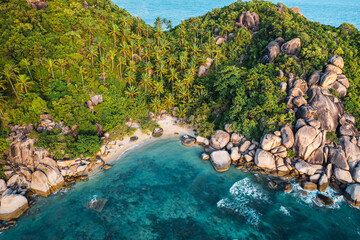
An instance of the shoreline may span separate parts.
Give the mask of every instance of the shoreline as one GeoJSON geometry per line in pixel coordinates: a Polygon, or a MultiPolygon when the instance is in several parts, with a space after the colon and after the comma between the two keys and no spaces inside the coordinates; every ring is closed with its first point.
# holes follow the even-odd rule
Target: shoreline
{"type": "Polygon", "coordinates": [[[142,146],[153,142],[158,139],[169,139],[182,136],[186,134],[189,135],[194,136],[194,132],[193,129],[185,125],[181,126],[176,123],[177,118],[167,118],[158,120],[157,122],[163,130],[162,136],[158,137],[153,137],[151,132],[149,133],[143,133],[139,127],[136,131],[132,136],[127,136],[120,140],[113,141],[102,146],[99,155],[103,161],[107,164],[112,164],[117,161],[123,156],[130,151],[137,148],[142,146]],[[133,136],[139,137],[136,141],[130,141],[133,136]],[[104,154],[107,150],[108,152],[106,155],[104,154]]]}

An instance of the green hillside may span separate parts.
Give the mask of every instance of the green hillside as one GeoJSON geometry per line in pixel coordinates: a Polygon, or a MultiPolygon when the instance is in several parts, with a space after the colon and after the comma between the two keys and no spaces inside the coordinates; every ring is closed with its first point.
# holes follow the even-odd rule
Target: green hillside
{"type": "Polygon", "coordinates": [[[37,124],[41,114],[51,114],[52,119],[77,130],[65,135],[56,128],[51,132],[31,133],[39,140],[38,145],[48,148],[58,158],[91,155],[97,151],[101,143],[100,136],[96,132],[96,123],[103,126],[103,130],[119,137],[132,131],[124,124],[129,117],[150,129],[156,125],[148,120],[148,109],[157,115],[163,110],[170,112],[176,106],[176,115],[193,125],[200,135],[209,136],[215,128],[221,128],[225,122],[232,122],[234,130],[259,139],[263,132],[273,131],[283,124],[294,120],[292,113],[287,111],[285,102],[286,94],[281,91],[278,83],[286,81],[287,77],[277,77],[278,69],[305,79],[315,70],[321,69],[332,54],[341,55],[345,62],[344,73],[349,78],[351,85],[343,102],[348,112],[360,120],[360,101],[359,97],[360,77],[360,33],[352,24],[343,24],[337,28],[309,21],[304,17],[286,8],[284,13],[280,13],[273,3],[260,1],[237,2],[221,9],[216,9],[201,17],[188,19],[174,29],[169,21],[157,19],[153,28],[107,0],[88,0],[88,8],[79,0],[49,0],[46,10],[34,10],[24,0],[13,0],[0,2],[0,73],[1,85],[0,106],[2,134],[0,151],[6,149],[8,144],[5,139],[9,124],[37,124]],[[263,65],[261,61],[268,43],[281,36],[286,42],[296,37],[301,39],[301,49],[295,53],[299,61],[282,52],[271,64],[263,65]],[[245,11],[256,12],[259,17],[259,31],[253,34],[247,29],[235,27],[239,16],[245,11]],[[211,70],[203,77],[197,77],[199,66],[207,62],[207,57],[214,60],[211,70]],[[95,106],[92,114],[86,103],[94,95],[102,95],[103,102],[95,106]],[[215,33],[220,36],[234,34],[233,39],[216,46],[215,33]]]}

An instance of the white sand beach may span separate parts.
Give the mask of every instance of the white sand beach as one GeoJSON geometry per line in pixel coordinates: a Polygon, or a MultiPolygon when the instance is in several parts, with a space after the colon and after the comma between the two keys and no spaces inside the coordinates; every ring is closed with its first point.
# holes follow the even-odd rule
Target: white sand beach
{"type": "Polygon", "coordinates": [[[131,141],[130,138],[133,136],[127,136],[122,140],[118,140],[114,141],[109,144],[102,146],[101,151],[102,155],[101,156],[105,163],[111,163],[119,159],[125,153],[129,150],[134,148],[139,147],[144,144],[149,143],[158,139],[164,139],[176,137],[179,137],[186,134],[194,136],[194,132],[193,129],[186,126],[185,125],[181,126],[176,123],[176,118],[168,118],[164,119],[159,119],[157,122],[164,131],[162,136],[158,138],[152,137],[152,133],[150,132],[145,135],[139,127],[133,135],[139,138],[135,141],[131,141]]]}

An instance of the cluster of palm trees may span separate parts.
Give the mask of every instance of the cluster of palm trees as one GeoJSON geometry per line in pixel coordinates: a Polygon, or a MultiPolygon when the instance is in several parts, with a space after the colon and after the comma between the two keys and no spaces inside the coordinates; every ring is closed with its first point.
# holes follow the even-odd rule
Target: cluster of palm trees
{"type": "MultiPolygon", "coordinates": [[[[111,13],[109,20],[109,14],[101,10],[97,10],[97,21],[90,17],[84,18],[81,22],[82,31],[73,31],[63,34],[73,40],[81,40],[84,46],[80,51],[83,57],[77,63],[66,57],[55,59],[50,58],[37,60],[23,59],[18,66],[11,64],[7,64],[2,71],[0,87],[4,89],[8,88],[12,91],[15,98],[19,100],[19,94],[28,93],[38,80],[33,75],[36,60],[36,67],[41,66],[47,70],[48,74],[47,81],[53,81],[60,80],[69,82],[79,80],[84,89],[88,89],[91,82],[101,79],[106,86],[108,79],[116,79],[126,86],[123,94],[133,99],[140,95],[147,96],[154,111],[158,111],[162,108],[183,104],[189,106],[193,101],[191,92],[200,65],[205,63],[208,56],[217,59],[221,54],[221,48],[215,45],[214,37],[212,32],[215,24],[214,20],[202,22],[200,18],[195,18],[184,22],[173,30],[171,21],[164,19],[157,18],[154,27],[145,24],[141,19],[132,17],[125,12],[119,19],[111,13]],[[165,26],[170,31],[163,31],[165,26]]],[[[231,31],[230,27],[224,31],[231,31]]]]}

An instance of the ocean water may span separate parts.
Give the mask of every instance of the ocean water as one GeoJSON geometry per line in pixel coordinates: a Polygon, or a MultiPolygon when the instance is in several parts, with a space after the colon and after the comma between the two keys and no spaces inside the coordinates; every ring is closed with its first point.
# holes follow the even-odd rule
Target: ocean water
{"type": "MultiPolygon", "coordinates": [[[[268,177],[252,175],[233,168],[224,173],[216,173],[210,162],[201,160],[199,156],[202,150],[200,147],[183,147],[178,139],[158,141],[134,150],[114,164],[113,168],[95,175],[89,181],[77,183],[73,189],[45,198],[39,198],[36,204],[30,208],[29,213],[20,218],[16,227],[2,233],[0,239],[8,240],[57,239],[256,239],[360,239],[360,211],[349,206],[339,197],[335,199],[335,207],[325,208],[314,203],[315,192],[306,197],[302,196],[296,186],[292,193],[285,193],[268,188],[268,177]],[[104,198],[108,200],[101,213],[86,208],[87,202],[96,198],[104,198]]],[[[332,196],[332,190],[325,193],[332,196]]]]}
{"type": "MultiPolygon", "coordinates": [[[[156,17],[170,19],[174,25],[178,25],[181,21],[191,17],[200,16],[215,8],[220,8],[235,2],[234,0],[154,0],[150,1],[144,0],[114,0],[112,1],[120,7],[125,9],[133,15],[141,18],[148,24],[153,25],[156,17]]],[[[303,14],[310,20],[319,22],[323,24],[338,26],[344,22],[353,23],[359,30],[360,26],[360,0],[287,0],[277,1],[271,1],[275,3],[281,2],[288,7],[298,6],[303,14]]]]}

